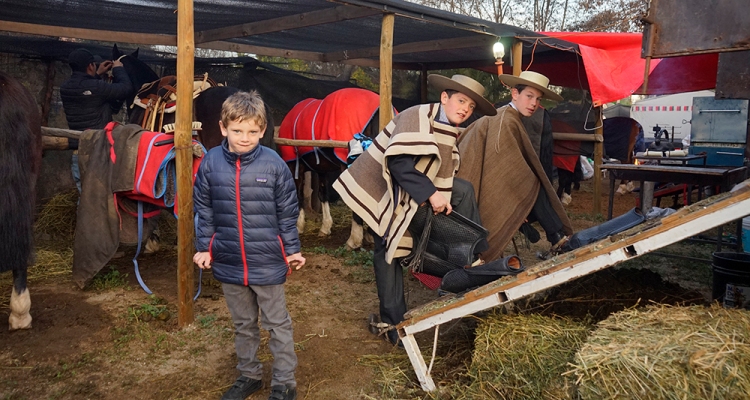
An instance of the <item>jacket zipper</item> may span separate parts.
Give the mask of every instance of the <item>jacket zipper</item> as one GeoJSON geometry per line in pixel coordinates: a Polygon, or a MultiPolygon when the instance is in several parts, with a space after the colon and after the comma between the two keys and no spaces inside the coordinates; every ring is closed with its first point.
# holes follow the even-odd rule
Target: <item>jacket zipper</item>
{"type": "Polygon", "coordinates": [[[245,286],[248,286],[248,268],[244,243],[244,237],[242,220],[241,209],[240,182],[240,159],[238,158],[236,162],[236,181],[235,185],[236,193],[237,215],[238,221],[239,243],[240,247],[243,265],[243,281],[245,286]]]}
{"type": "Polygon", "coordinates": [[[282,255],[286,264],[288,268],[287,274],[286,275],[288,276],[292,274],[292,270],[287,260],[284,247],[283,242],[280,236],[278,234],[277,237],[279,240],[281,248],[282,255]]]}

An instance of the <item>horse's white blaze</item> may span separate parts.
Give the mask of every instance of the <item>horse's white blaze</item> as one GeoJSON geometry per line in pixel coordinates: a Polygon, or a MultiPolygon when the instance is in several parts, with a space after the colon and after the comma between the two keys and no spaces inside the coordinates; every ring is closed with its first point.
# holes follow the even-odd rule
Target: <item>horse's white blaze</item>
{"type": "Polygon", "coordinates": [[[329,202],[321,202],[322,216],[322,221],[320,230],[319,235],[320,237],[327,236],[331,234],[331,230],[333,223],[332,217],[330,211],[330,206],[329,202]]]}
{"type": "Polygon", "coordinates": [[[298,230],[298,233],[301,234],[304,232],[305,224],[305,213],[304,208],[300,208],[297,223],[296,225],[298,230]]]}
{"type": "Polygon", "coordinates": [[[346,243],[347,247],[351,249],[357,249],[362,246],[363,234],[363,226],[357,223],[352,219],[351,231],[350,236],[346,243]]]}
{"type": "Polygon", "coordinates": [[[11,331],[21,329],[30,329],[31,327],[32,318],[29,312],[31,304],[30,297],[28,288],[18,295],[14,287],[11,294],[10,305],[11,312],[9,318],[9,328],[11,331]]]}

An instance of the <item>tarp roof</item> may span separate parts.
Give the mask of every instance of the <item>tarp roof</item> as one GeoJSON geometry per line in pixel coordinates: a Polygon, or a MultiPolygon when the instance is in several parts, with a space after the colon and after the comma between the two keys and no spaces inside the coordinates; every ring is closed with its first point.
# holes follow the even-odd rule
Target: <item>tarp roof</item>
{"type": "MultiPolygon", "coordinates": [[[[642,92],[644,60],[640,58],[641,34],[554,32],[537,33],[513,26],[486,21],[397,0],[194,0],[194,28],[197,47],[326,62],[344,62],[378,67],[382,14],[395,13],[393,68],[433,70],[466,67],[496,72],[491,46],[500,37],[506,48],[504,72],[511,73],[510,52],[512,37],[523,40],[523,69],[529,68],[547,75],[554,85],[590,90],[595,106],[642,92]]],[[[0,31],[135,44],[176,45],[177,0],[0,0],[0,31]]],[[[718,59],[716,53],[652,61],[646,94],[664,94],[714,88],[718,59]]],[[[23,52],[25,48],[0,41],[0,50],[9,47],[16,52],[23,52]]],[[[59,52],[57,45],[36,46],[39,52],[59,52]]]]}
{"type": "MultiPolygon", "coordinates": [[[[398,0],[339,0],[335,2],[322,0],[194,0],[194,29],[196,36],[196,47],[200,47],[329,62],[350,61],[360,64],[376,66],[379,55],[382,14],[395,13],[393,61],[395,68],[421,69],[423,65],[429,70],[493,64],[492,43],[502,36],[509,50],[512,37],[538,37],[542,35],[520,28],[451,13],[398,0]]],[[[176,45],[177,0],[80,0],[72,1],[50,0],[0,0],[0,30],[31,34],[99,40],[122,43],[176,45]]]]}

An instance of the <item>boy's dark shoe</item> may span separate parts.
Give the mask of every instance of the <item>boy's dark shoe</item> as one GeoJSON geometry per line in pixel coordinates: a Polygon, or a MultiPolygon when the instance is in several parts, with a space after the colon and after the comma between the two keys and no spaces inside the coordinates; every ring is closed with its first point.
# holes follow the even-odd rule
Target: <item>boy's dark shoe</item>
{"type": "Polygon", "coordinates": [[[295,400],[297,396],[296,395],[296,387],[288,385],[272,385],[272,390],[268,400],[295,400]]]}
{"type": "Polygon", "coordinates": [[[253,393],[261,389],[263,385],[261,380],[254,379],[244,376],[240,376],[235,382],[231,388],[225,392],[221,399],[222,400],[244,400],[253,393]]]}

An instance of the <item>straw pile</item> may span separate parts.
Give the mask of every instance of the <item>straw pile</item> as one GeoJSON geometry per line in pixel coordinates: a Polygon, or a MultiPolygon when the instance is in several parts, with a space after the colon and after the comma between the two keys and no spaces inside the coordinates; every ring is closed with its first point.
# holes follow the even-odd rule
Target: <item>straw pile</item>
{"type": "Polygon", "coordinates": [[[64,241],[72,243],[75,230],[77,202],[78,200],[78,192],[74,189],[57,195],[46,202],[37,215],[34,228],[36,236],[45,239],[58,241],[64,241]]]}
{"type": "Polygon", "coordinates": [[[682,399],[747,399],[750,392],[750,311],[725,309],[715,305],[711,307],[675,307],[656,305],[643,309],[630,309],[612,315],[600,323],[589,339],[576,356],[575,364],[568,374],[576,377],[581,399],[682,399]]]}
{"type": "Polygon", "coordinates": [[[458,397],[472,399],[560,399],[571,398],[575,390],[573,379],[562,375],[585,340],[591,328],[589,324],[566,318],[541,316],[537,314],[521,315],[506,315],[498,313],[492,313],[477,327],[474,352],[468,373],[473,383],[458,397]]]}

